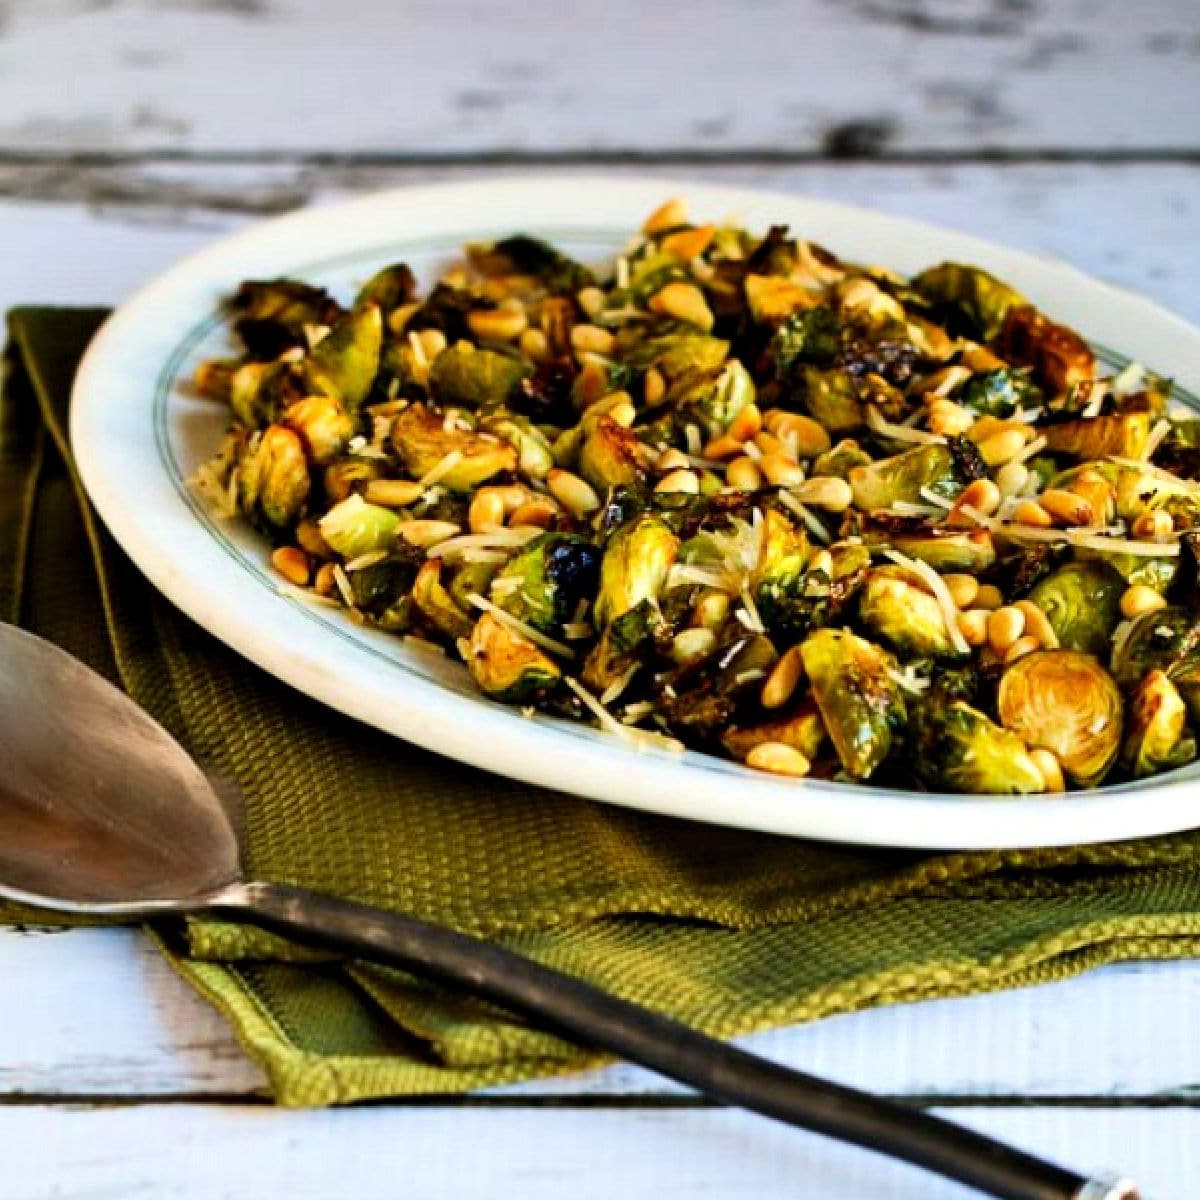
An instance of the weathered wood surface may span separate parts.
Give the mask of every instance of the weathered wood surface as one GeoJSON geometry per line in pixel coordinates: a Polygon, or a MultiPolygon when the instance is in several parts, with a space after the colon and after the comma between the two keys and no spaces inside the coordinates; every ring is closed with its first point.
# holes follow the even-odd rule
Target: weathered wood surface
{"type": "Polygon", "coordinates": [[[361,0],[351,5],[309,0],[8,0],[0,8],[0,150],[88,154],[141,151],[405,155],[550,154],[626,151],[657,153],[892,154],[1064,151],[1139,156],[1197,150],[1196,87],[1200,58],[1200,7],[1191,0],[764,0],[754,3],[524,0],[518,5],[489,0],[361,0]]]}

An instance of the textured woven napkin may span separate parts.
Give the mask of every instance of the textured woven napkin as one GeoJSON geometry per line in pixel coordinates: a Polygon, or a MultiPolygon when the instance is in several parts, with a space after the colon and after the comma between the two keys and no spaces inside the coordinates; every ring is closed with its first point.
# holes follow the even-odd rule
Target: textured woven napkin
{"type": "MultiPolygon", "coordinates": [[[[102,530],[77,488],[65,435],[69,387],[79,355],[104,314],[93,310],[19,309],[9,315],[10,346],[0,419],[0,615],[47,636],[118,681],[207,767],[237,780],[245,795],[249,869],[256,877],[301,884],[429,918],[501,941],[522,952],[721,1036],[877,1005],[1038,983],[1120,959],[1181,957],[1200,953],[1200,834],[1063,850],[925,856],[823,845],[721,829],[605,807],[503,780],[374,732],[289,690],[222,646],[155,593],[102,530]]],[[[398,1094],[466,1089],[593,1066],[603,1059],[464,996],[448,994],[391,971],[307,955],[263,935],[213,922],[157,933],[174,968],[224,1014],[284,1105],[320,1105],[398,1094]]]]}

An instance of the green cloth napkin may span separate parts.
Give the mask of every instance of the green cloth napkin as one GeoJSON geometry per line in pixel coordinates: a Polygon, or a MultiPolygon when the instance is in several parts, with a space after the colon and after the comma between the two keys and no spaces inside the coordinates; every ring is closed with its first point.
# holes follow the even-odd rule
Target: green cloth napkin
{"type": "MultiPolygon", "coordinates": [[[[66,437],[69,386],[78,359],[103,312],[28,308],[11,312],[8,368],[0,413],[0,615],[49,637],[118,681],[208,768],[235,779],[245,794],[248,868],[256,877],[304,885],[432,919],[484,936],[722,1037],[882,1004],[1034,984],[1121,959],[1182,957],[1200,953],[1200,834],[1070,849],[926,856],[802,842],[644,815],[541,791],[460,765],[357,724],[285,687],[218,643],[155,593],[107,536],[78,490],[66,437]]],[[[254,931],[203,921],[157,935],[174,969],[223,1013],[283,1105],[324,1105],[392,1095],[459,1090],[592,1067],[604,1059],[476,1001],[385,969],[310,955],[254,931]]]]}

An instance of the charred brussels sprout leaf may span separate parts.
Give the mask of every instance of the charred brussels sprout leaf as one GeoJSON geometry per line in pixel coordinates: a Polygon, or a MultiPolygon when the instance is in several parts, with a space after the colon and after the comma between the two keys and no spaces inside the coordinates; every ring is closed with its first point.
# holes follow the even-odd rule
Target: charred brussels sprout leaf
{"type": "Polygon", "coordinates": [[[1091,654],[1101,658],[1106,657],[1113,632],[1120,621],[1120,599],[1126,587],[1125,581],[1115,569],[1102,561],[1089,559],[1070,562],[1053,571],[1034,586],[1027,598],[1044,612],[1062,648],[1091,654]]]}
{"type": "Polygon", "coordinates": [[[1066,775],[1079,786],[1088,787],[1098,784],[1115,761],[1121,743],[1122,721],[1122,698],[1115,681],[1094,656],[1067,649],[1035,651],[1020,658],[1007,668],[1000,682],[997,704],[1003,726],[1019,733],[1029,745],[1044,748],[1055,753],[1066,775]]]}
{"type": "Polygon", "coordinates": [[[829,365],[835,359],[841,347],[841,328],[837,316],[829,306],[823,304],[794,313],[775,331],[770,343],[770,352],[777,378],[784,381],[794,379],[801,364],[829,365]]]}
{"type": "Polygon", "coordinates": [[[394,420],[391,432],[393,445],[408,471],[416,478],[421,478],[444,461],[448,455],[457,452],[459,459],[439,481],[453,491],[466,492],[498,474],[516,469],[519,454],[512,444],[457,428],[446,430],[444,418],[418,403],[409,405],[394,420]]]}
{"type": "Polygon", "coordinates": [[[400,521],[396,514],[389,509],[367,503],[359,494],[352,494],[329,510],[319,521],[321,533],[330,548],[347,560],[390,547],[393,543],[400,521]]]}
{"type": "Polygon", "coordinates": [[[583,539],[572,535],[549,533],[536,538],[525,546],[499,573],[493,581],[493,601],[522,621],[546,633],[557,633],[563,623],[570,620],[581,599],[593,596],[599,576],[600,554],[598,549],[583,539]]]}
{"type": "Polygon", "coordinates": [[[382,318],[379,306],[372,302],[352,311],[341,318],[315,347],[304,362],[304,376],[311,391],[332,396],[338,399],[349,412],[355,413],[370,393],[380,366],[382,345],[382,318]]]}
{"type": "Polygon", "coordinates": [[[578,467],[584,478],[601,492],[615,486],[640,484],[646,475],[643,449],[636,435],[607,416],[601,416],[585,436],[579,450],[578,467]]]}
{"type": "Polygon", "coordinates": [[[444,406],[457,406],[474,410],[491,410],[504,406],[523,380],[532,373],[532,367],[523,359],[487,349],[480,349],[465,341],[460,341],[446,349],[434,360],[429,377],[434,396],[444,406]]]}
{"type": "Polygon", "coordinates": [[[1039,407],[1043,401],[1043,394],[1030,380],[1026,371],[1002,368],[974,376],[965,383],[955,397],[957,402],[979,414],[1005,418],[1009,417],[1019,410],[1039,407]]]}
{"type": "Polygon", "coordinates": [[[897,566],[882,566],[869,571],[860,595],[859,617],[868,630],[904,656],[951,655],[956,653],[940,603],[909,572],[897,566]]]}
{"type": "Polygon", "coordinates": [[[411,302],[416,294],[416,281],[412,270],[403,262],[383,267],[363,285],[356,298],[354,307],[359,308],[371,303],[377,304],[383,313],[387,314],[404,304],[411,302]]]}
{"type": "Polygon", "coordinates": [[[527,418],[503,413],[484,418],[480,424],[480,432],[492,433],[510,443],[518,451],[518,469],[531,479],[543,479],[555,465],[552,449],[548,440],[527,418]]]}
{"type": "Polygon", "coordinates": [[[812,468],[812,476],[827,476],[847,479],[852,468],[869,465],[873,459],[855,440],[847,438],[840,441],[814,460],[812,468]]]}
{"type": "Polygon", "coordinates": [[[930,787],[975,794],[1025,794],[1045,791],[1043,777],[1021,737],[991,721],[986,715],[962,700],[947,701],[940,695],[919,702],[912,715],[911,736],[914,769],[918,777],[930,787]]]}
{"type": "Polygon", "coordinates": [[[285,280],[244,282],[228,303],[235,316],[235,328],[252,357],[265,360],[274,358],[293,347],[305,345],[305,326],[318,327],[332,324],[342,314],[342,309],[325,290],[297,281],[285,280]]]}
{"type": "Polygon", "coordinates": [[[893,676],[896,661],[883,649],[845,630],[820,629],[801,643],[801,656],[815,702],[845,771],[856,780],[867,779],[887,756],[907,716],[903,695],[893,676]]]}
{"type": "Polygon", "coordinates": [[[1173,677],[1182,674],[1191,675],[1196,664],[1200,663],[1200,617],[1181,606],[1169,606],[1156,612],[1149,612],[1135,618],[1126,635],[1113,650],[1112,671],[1118,682],[1124,688],[1133,687],[1150,669],[1161,668],[1173,677]]]}
{"type": "Polygon", "coordinates": [[[249,517],[262,519],[269,526],[279,529],[289,526],[301,515],[311,487],[308,466],[301,441],[293,431],[274,425],[265,431],[241,461],[238,476],[239,501],[243,512],[249,517]]]}
{"type": "Polygon", "coordinates": [[[645,370],[652,366],[656,367],[668,381],[690,372],[706,373],[718,370],[724,365],[730,349],[728,341],[705,334],[690,332],[676,332],[645,337],[629,341],[631,334],[618,334],[617,349],[622,362],[636,370],[645,370]]]}
{"type": "Polygon", "coordinates": [[[852,468],[848,477],[853,493],[855,506],[861,510],[887,509],[899,501],[918,503],[923,501],[922,488],[928,488],[938,496],[953,500],[963,489],[964,485],[957,472],[953,455],[948,446],[940,444],[919,445],[892,457],[878,460],[869,465],[852,468]]]}
{"type": "Polygon", "coordinates": [[[444,283],[437,283],[423,303],[409,318],[404,327],[407,332],[434,329],[442,331],[450,344],[469,335],[467,314],[478,306],[478,300],[469,289],[452,287],[444,283]]]}
{"type": "Polygon", "coordinates": [[[679,550],[679,540],[666,523],[656,516],[645,514],[617,530],[610,539],[601,562],[599,587],[593,617],[600,630],[645,601],[656,602],[679,550]]]}
{"type": "Polygon", "coordinates": [[[1001,352],[1018,362],[1029,365],[1033,370],[1034,378],[1054,396],[1093,379],[1095,373],[1095,357],[1090,347],[1077,333],[1065,326],[1054,323],[1030,306],[1026,305],[1011,309],[1007,312],[999,341],[1001,352]]]}
{"type": "Polygon", "coordinates": [[[672,387],[668,395],[668,400],[676,410],[677,419],[681,424],[696,423],[711,440],[723,433],[742,410],[755,400],[755,387],[749,373],[736,358],[714,374],[690,374],[682,376],[672,387]]]}
{"type": "Polygon", "coordinates": [[[418,572],[412,588],[412,599],[424,619],[440,634],[452,641],[469,636],[473,628],[472,619],[457,603],[441,579],[441,560],[432,559],[425,562],[418,572]]]}
{"type": "Polygon", "coordinates": [[[535,704],[545,699],[561,680],[562,671],[543,651],[489,613],[484,613],[471,631],[467,655],[467,664],[473,680],[483,692],[499,702],[510,704],[535,704]]]}
{"type": "Polygon", "coordinates": [[[1178,767],[1192,760],[1196,755],[1195,739],[1186,733],[1187,708],[1176,686],[1162,670],[1154,669],[1147,674],[1130,695],[1126,711],[1126,728],[1121,754],[1122,765],[1137,779],[1178,767]]]}
{"type": "Polygon", "coordinates": [[[850,610],[870,567],[870,553],[864,546],[850,543],[838,543],[830,547],[831,565],[829,571],[813,568],[794,575],[787,570],[778,571],[761,581],[754,596],[761,618],[771,635],[782,644],[799,640],[813,630],[840,621],[850,610]]]}
{"type": "Polygon", "coordinates": [[[498,265],[507,267],[507,272],[533,276],[550,292],[557,293],[576,291],[595,282],[595,277],[589,269],[565,255],[544,240],[521,234],[502,239],[491,246],[489,257],[500,260],[498,265]]]}
{"type": "Polygon", "coordinates": [[[229,403],[235,419],[248,429],[263,428],[275,421],[286,406],[300,397],[295,380],[285,363],[276,362],[264,363],[249,362],[234,370],[229,381],[229,403]]]}
{"type": "Polygon", "coordinates": [[[931,304],[956,316],[966,332],[981,340],[990,341],[998,336],[1011,309],[1027,305],[1027,301],[1017,291],[982,269],[957,263],[945,263],[922,272],[911,280],[911,287],[931,304]]]}
{"type": "Polygon", "coordinates": [[[1147,412],[1131,412],[1076,420],[1048,426],[1044,430],[1048,448],[1052,451],[1081,459],[1094,459],[1109,456],[1140,458],[1146,447],[1149,438],[1151,419],[1147,412]]]}

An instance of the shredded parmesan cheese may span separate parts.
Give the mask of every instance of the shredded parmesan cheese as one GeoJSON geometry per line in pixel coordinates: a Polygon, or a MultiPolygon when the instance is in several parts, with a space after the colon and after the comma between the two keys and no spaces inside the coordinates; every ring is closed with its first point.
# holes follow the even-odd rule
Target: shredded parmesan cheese
{"type": "Polygon", "coordinates": [[[944,436],[916,429],[887,421],[875,406],[868,406],[866,416],[868,427],[874,432],[893,440],[923,444],[945,444],[947,440],[944,436]]]}
{"type": "Polygon", "coordinates": [[[1047,446],[1047,439],[1043,436],[1039,436],[1030,442],[1016,455],[1010,461],[1018,463],[1023,463],[1040,453],[1047,446]]]}
{"type": "Polygon", "coordinates": [[[640,663],[633,663],[626,671],[609,685],[599,698],[600,704],[606,706],[612,703],[620,697],[629,685],[640,666],[640,663]]]}
{"type": "Polygon", "coordinates": [[[943,616],[951,642],[957,652],[963,655],[970,654],[970,648],[958,625],[959,610],[941,576],[927,564],[917,559],[911,558],[894,550],[888,550],[884,553],[892,561],[917,575],[929,588],[941,608],[943,616]]]}
{"type": "Polygon", "coordinates": [[[355,609],[355,599],[350,581],[342,565],[334,564],[332,574],[336,585],[346,606],[351,609],[355,609]]]}
{"type": "Polygon", "coordinates": [[[365,553],[347,562],[344,568],[347,574],[367,568],[387,558],[389,552],[381,549],[365,553]]]}
{"type": "Polygon", "coordinates": [[[477,593],[471,593],[467,598],[470,604],[491,614],[502,624],[506,625],[509,629],[542,648],[566,658],[574,658],[574,650],[562,642],[548,636],[477,593]]]}
{"type": "Polygon", "coordinates": [[[575,679],[566,675],[563,680],[595,718],[601,729],[614,735],[639,750],[655,748],[682,754],[684,746],[676,740],[654,732],[633,728],[622,724],[615,719],[592,694],[575,679]]]}
{"type": "Polygon", "coordinates": [[[829,535],[822,523],[806,506],[790,493],[780,489],[779,496],[780,502],[793,513],[801,519],[816,541],[822,544],[829,544],[829,535]]]}
{"type": "Polygon", "coordinates": [[[418,481],[422,488],[427,488],[437,483],[449,473],[462,459],[464,454],[459,450],[451,450],[418,481]]]}
{"type": "Polygon", "coordinates": [[[1149,461],[1171,430],[1171,422],[1165,418],[1159,420],[1151,430],[1144,449],[1140,457],[1144,461],[1149,461]]]}

